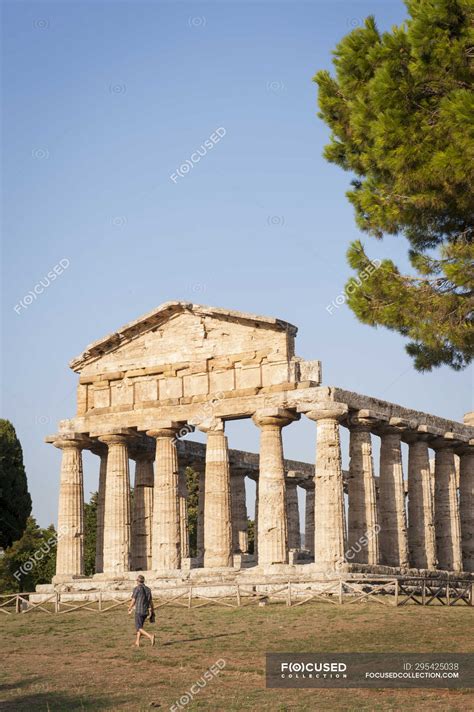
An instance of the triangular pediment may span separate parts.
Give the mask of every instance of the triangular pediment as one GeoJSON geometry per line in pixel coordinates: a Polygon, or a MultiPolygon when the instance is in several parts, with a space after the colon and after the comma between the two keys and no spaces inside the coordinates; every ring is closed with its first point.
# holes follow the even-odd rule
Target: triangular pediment
{"type": "Polygon", "coordinates": [[[89,345],[82,354],[72,360],[69,365],[75,372],[93,371],[97,372],[145,367],[161,363],[196,361],[219,356],[262,350],[278,353],[284,358],[293,355],[293,346],[296,327],[279,319],[179,301],[168,302],[89,345]]]}

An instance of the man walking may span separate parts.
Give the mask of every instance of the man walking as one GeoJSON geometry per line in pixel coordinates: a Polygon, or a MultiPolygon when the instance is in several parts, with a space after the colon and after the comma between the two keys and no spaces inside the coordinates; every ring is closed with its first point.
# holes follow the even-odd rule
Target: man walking
{"type": "Polygon", "coordinates": [[[140,639],[142,635],[146,636],[151,642],[152,647],[155,643],[155,635],[149,633],[144,630],[143,626],[150,609],[150,615],[154,616],[154,609],[151,591],[145,584],[145,579],[143,575],[137,576],[137,585],[133,591],[130,604],[128,610],[129,615],[135,607],[135,617],[136,637],[135,646],[140,647],[140,639]]]}

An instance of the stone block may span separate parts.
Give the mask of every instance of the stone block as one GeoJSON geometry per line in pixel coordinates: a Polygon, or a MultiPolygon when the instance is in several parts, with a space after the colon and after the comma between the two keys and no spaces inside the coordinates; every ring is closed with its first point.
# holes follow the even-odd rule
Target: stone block
{"type": "Polygon", "coordinates": [[[236,367],[235,371],[236,379],[236,388],[241,389],[260,387],[262,384],[262,374],[260,365],[256,365],[254,366],[246,366],[236,367]]]}
{"type": "Polygon", "coordinates": [[[242,554],[234,554],[233,557],[233,568],[239,571],[242,567],[242,554]]]}
{"type": "Polygon", "coordinates": [[[286,383],[277,384],[268,386],[262,388],[260,392],[263,393],[275,393],[282,392],[290,390],[294,390],[297,388],[297,384],[295,383],[286,382],[286,383]]]}
{"type": "Polygon", "coordinates": [[[166,378],[160,379],[158,383],[159,387],[159,399],[164,401],[170,399],[181,398],[183,395],[183,382],[181,378],[175,377],[170,378],[166,378]]]}
{"type": "Polygon", "coordinates": [[[79,384],[77,390],[77,415],[83,415],[87,412],[88,406],[88,385],[83,384],[79,384]]]}
{"type": "Polygon", "coordinates": [[[139,381],[135,382],[135,402],[142,402],[154,401],[158,399],[158,388],[156,379],[149,378],[149,379],[139,381]]]}
{"type": "Polygon", "coordinates": [[[133,378],[143,376],[147,375],[146,374],[146,369],[142,368],[138,368],[125,372],[125,377],[128,378],[133,378]]]}
{"type": "Polygon", "coordinates": [[[212,370],[209,375],[210,391],[212,393],[232,390],[235,386],[235,374],[234,369],[229,369],[225,370],[212,370]]]}
{"type": "Polygon", "coordinates": [[[94,409],[101,408],[107,408],[111,405],[110,396],[110,389],[107,383],[107,387],[97,387],[97,384],[93,388],[93,405],[94,409]]]}
{"type": "Polygon", "coordinates": [[[134,392],[133,383],[125,383],[123,380],[118,382],[113,382],[110,387],[111,395],[111,406],[126,405],[133,405],[134,392]]]}
{"type": "Polygon", "coordinates": [[[268,386],[288,382],[289,372],[288,361],[281,361],[279,362],[262,364],[262,386],[268,386]]]}
{"type": "Polygon", "coordinates": [[[209,381],[207,373],[203,374],[186,376],[183,378],[184,390],[184,397],[188,396],[203,395],[209,393],[209,381]]]}

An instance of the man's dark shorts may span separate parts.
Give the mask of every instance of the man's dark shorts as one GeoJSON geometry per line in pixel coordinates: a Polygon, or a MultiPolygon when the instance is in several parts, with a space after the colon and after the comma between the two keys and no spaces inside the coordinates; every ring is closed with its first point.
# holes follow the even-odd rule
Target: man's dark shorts
{"type": "Polygon", "coordinates": [[[136,613],[135,616],[135,623],[136,629],[137,631],[142,628],[147,617],[147,614],[142,614],[136,613]]]}

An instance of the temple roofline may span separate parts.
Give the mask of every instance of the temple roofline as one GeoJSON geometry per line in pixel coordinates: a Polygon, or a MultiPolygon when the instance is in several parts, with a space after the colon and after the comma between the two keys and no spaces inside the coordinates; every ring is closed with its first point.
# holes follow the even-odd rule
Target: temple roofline
{"type": "Polygon", "coordinates": [[[295,336],[297,332],[297,327],[285,321],[276,318],[263,316],[211,306],[194,304],[190,302],[178,301],[169,301],[119,328],[114,332],[91,343],[86,348],[80,355],[72,359],[69,363],[71,369],[78,373],[87,364],[108,352],[113,351],[123,344],[144,333],[161,325],[178,314],[187,312],[195,314],[196,316],[221,318],[225,320],[250,324],[257,324],[275,331],[288,332],[291,336],[295,336]]]}

